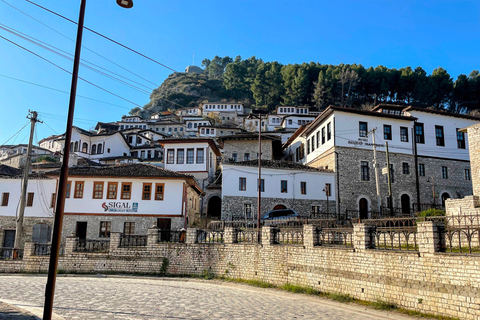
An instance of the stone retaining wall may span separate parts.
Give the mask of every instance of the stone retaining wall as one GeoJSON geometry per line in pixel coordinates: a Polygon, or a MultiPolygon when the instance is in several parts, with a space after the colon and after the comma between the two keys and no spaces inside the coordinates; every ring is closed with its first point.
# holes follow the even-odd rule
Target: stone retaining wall
{"type": "MultiPolygon", "coordinates": [[[[350,249],[314,246],[316,227],[305,224],[303,245],[273,245],[273,227],[262,228],[262,244],[234,243],[236,230],[227,228],[224,234],[224,244],[196,244],[197,229],[187,229],[187,243],[158,244],[158,229],[149,229],[147,246],[139,248],[119,248],[120,234],[112,233],[109,253],[89,253],[73,252],[77,238],[67,238],[65,255],[59,259],[58,269],[67,272],[89,273],[108,272],[160,273],[166,270],[168,274],[202,274],[207,273],[222,276],[263,281],[278,285],[289,283],[313,288],[320,291],[347,294],[355,298],[372,301],[380,300],[394,303],[401,307],[417,311],[467,319],[477,319],[480,315],[480,256],[438,253],[437,226],[432,222],[418,223],[418,251],[404,251],[372,250],[367,225],[355,224],[353,232],[353,245],[350,249]]],[[[34,243],[26,243],[24,261],[0,261],[0,272],[46,272],[48,267],[48,257],[33,256],[34,243]]]]}

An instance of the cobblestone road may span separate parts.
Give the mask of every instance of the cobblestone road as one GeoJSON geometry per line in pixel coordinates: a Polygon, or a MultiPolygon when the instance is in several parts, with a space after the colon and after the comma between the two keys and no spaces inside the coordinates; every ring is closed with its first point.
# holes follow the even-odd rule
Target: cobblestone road
{"type": "MultiPolygon", "coordinates": [[[[58,277],[56,291],[54,312],[66,319],[260,319],[264,320],[273,319],[408,319],[411,318],[398,314],[373,310],[355,305],[338,303],[316,297],[285,292],[273,289],[262,289],[239,284],[228,283],[217,281],[207,281],[183,279],[137,277],[109,277],[58,277]]],[[[0,299],[23,302],[30,307],[42,307],[46,276],[11,276],[0,276],[0,299]]]]}

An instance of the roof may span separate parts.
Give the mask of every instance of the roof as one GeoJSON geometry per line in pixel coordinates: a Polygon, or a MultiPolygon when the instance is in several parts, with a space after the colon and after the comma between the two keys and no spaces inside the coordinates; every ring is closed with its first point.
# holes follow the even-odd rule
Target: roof
{"type": "MultiPolygon", "coordinates": [[[[264,168],[274,169],[287,170],[297,170],[317,172],[334,172],[331,170],[321,169],[307,166],[293,162],[287,161],[262,160],[261,160],[261,167],[264,168]]],[[[253,167],[258,167],[258,159],[254,160],[237,162],[228,160],[223,162],[223,164],[230,165],[240,166],[253,167]]]]}
{"type": "Polygon", "coordinates": [[[97,160],[102,161],[120,160],[127,160],[132,159],[141,160],[137,157],[129,156],[113,156],[111,157],[106,157],[100,158],[97,160]]]}
{"type": "MultiPolygon", "coordinates": [[[[230,140],[258,140],[258,133],[242,132],[243,133],[238,133],[231,135],[227,135],[219,137],[218,138],[219,141],[230,140]]],[[[262,139],[276,140],[280,140],[280,137],[274,135],[262,133],[261,135],[262,139]]]]}
{"type": "Polygon", "coordinates": [[[165,147],[165,144],[176,143],[191,143],[204,142],[208,143],[212,150],[217,156],[221,156],[221,153],[216,144],[214,140],[210,138],[200,137],[188,137],[184,138],[169,138],[161,140],[158,140],[158,143],[164,147],[165,147]]]}
{"type": "Polygon", "coordinates": [[[327,117],[331,115],[335,111],[339,111],[341,112],[357,114],[361,115],[386,118],[403,120],[412,121],[416,120],[417,118],[409,116],[393,115],[374,111],[355,109],[342,107],[330,106],[323,111],[320,115],[318,115],[316,119],[308,125],[303,134],[307,135],[319,124],[327,117]]]}
{"type": "Polygon", "coordinates": [[[22,175],[23,170],[9,166],[1,164],[0,165],[0,176],[13,176],[22,175]]]}
{"type": "Polygon", "coordinates": [[[462,114],[449,112],[431,109],[425,108],[420,108],[411,106],[404,108],[404,111],[413,111],[424,112],[428,113],[454,117],[468,119],[478,121],[480,121],[480,118],[478,117],[462,114]]]}

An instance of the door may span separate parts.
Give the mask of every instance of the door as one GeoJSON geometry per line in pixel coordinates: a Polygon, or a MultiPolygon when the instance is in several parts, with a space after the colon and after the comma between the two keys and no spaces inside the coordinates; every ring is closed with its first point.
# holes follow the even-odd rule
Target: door
{"type": "Polygon", "coordinates": [[[446,193],[443,193],[441,197],[442,203],[442,207],[445,207],[445,200],[449,199],[450,197],[450,195],[449,194],[445,192],[446,193]]]}
{"type": "Polygon", "coordinates": [[[368,219],[368,200],[364,198],[361,198],[359,202],[359,213],[360,219],[368,219]]]}
{"type": "Polygon", "coordinates": [[[406,215],[410,215],[410,198],[407,194],[403,194],[401,197],[401,206],[402,214],[406,215]]]}
{"type": "Polygon", "coordinates": [[[14,247],[15,237],[15,230],[5,230],[4,236],[3,247],[8,248],[12,248],[14,247]]]}
{"type": "Polygon", "coordinates": [[[76,230],[75,234],[79,239],[80,240],[86,240],[87,232],[87,222],[77,221],[76,224],[76,230]]]}
{"type": "Polygon", "coordinates": [[[159,233],[160,241],[163,242],[169,242],[170,240],[171,223],[171,219],[165,218],[158,218],[157,221],[157,226],[160,230],[160,235],[159,233]]]}

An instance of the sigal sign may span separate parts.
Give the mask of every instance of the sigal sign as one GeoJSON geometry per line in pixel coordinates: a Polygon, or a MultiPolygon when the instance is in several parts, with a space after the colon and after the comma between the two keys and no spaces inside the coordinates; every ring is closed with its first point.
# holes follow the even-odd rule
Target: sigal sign
{"type": "Polygon", "coordinates": [[[118,202],[112,201],[114,202],[105,202],[102,204],[102,208],[103,208],[105,212],[137,212],[138,210],[138,203],[134,203],[130,204],[129,202],[118,202]]]}

